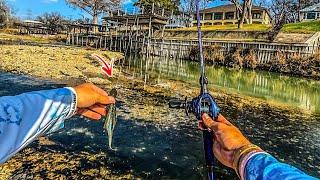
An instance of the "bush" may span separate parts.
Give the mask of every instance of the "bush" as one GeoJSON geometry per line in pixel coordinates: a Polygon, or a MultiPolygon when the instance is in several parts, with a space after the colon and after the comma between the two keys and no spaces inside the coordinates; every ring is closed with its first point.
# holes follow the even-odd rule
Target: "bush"
{"type": "MultiPolygon", "coordinates": [[[[209,46],[204,46],[203,49],[203,55],[206,62],[213,63],[217,62],[219,63],[224,62],[224,58],[222,52],[220,51],[221,47],[216,45],[213,45],[209,46]]],[[[189,58],[190,60],[194,61],[198,61],[199,52],[198,47],[198,46],[194,46],[190,49],[189,58]]]]}
{"type": "Polygon", "coordinates": [[[257,67],[258,61],[257,54],[255,50],[253,49],[246,49],[243,51],[244,61],[244,66],[245,68],[254,69],[257,67]]]}
{"type": "Polygon", "coordinates": [[[243,66],[243,62],[244,60],[242,56],[242,49],[239,47],[233,47],[229,53],[228,53],[226,57],[225,64],[228,67],[233,67],[231,68],[241,69],[243,66]]]}

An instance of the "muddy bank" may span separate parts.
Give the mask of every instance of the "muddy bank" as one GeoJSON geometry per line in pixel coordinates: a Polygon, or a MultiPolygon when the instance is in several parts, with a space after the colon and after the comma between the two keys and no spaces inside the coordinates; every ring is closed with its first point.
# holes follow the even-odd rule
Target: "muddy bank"
{"type": "MultiPolygon", "coordinates": [[[[167,80],[166,85],[151,84],[146,86],[142,80],[127,79],[123,76],[110,80],[119,90],[120,95],[118,100],[119,120],[114,139],[114,146],[118,151],[110,151],[107,147],[106,137],[102,130],[102,123],[94,123],[78,117],[73,118],[66,123],[66,128],[61,131],[33,143],[5,164],[0,167],[0,176],[16,178],[45,178],[54,179],[58,178],[66,179],[71,177],[78,178],[125,179],[140,178],[154,179],[163,178],[189,178],[202,179],[205,172],[203,165],[201,133],[195,129],[197,123],[191,118],[187,118],[183,111],[169,109],[167,103],[168,99],[182,98],[186,95],[190,97],[197,93],[198,89],[181,82],[167,80]]],[[[245,133],[252,142],[257,144],[280,159],[298,167],[316,176],[319,174],[320,167],[317,163],[320,159],[318,150],[320,146],[319,138],[319,116],[301,113],[300,109],[294,109],[265,103],[254,98],[239,96],[211,89],[219,104],[223,113],[245,133]]],[[[69,84],[64,84],[37,80],[38,84],[25,86],[17,87],[20,83],[11,83],[7,80],[5,89],[14,87],[18,93],[35,89],[44,88],[60,87],[69,84]],[[41,82],[45,82],[42,86],[41,82]]],[[[219,165],[218,176],[222,179],[237,179],[233,171],[219,165]]],[[[5,91],[1,95],[16,94],[12,91],[5,91]]],[[[111,89],[109,85],[105,86],[100,85],[107,90],[111,89]]]]}
{"type": "MultiPolygon", "coordinates": [[[[29,59],[8,63],[4,66],[0,65],[3,70],[45,78],[33,78],[12,74],[2,75],[0,79],[1,95],[12,95],[27,91],[67,86],[97,78],[95,83],[107,90],[116,87],[119,91],[118,105],[119,113],[119,122],[115,132],[114,143],[115,151],[108,150],[105,135],[103,131],[101,122],[92,122],[76,117],[66,122],[66,128],[47,137],[33,143],[0,167],[0,178],[53,179],[60,178],[64,179],[73,178],[124,179],[140,178],[149,179],[184,179],[188,178],[197,179],[203,179],[205,174],[203,163],[201,133],[195,129],[197,122],[191,118],[187,118],[183,111],[169,109],[167,104],[170,99],[184,99],[185,96],[192,97],[199,92],[198,87],[181,81],[167,79],[160,83],[150,80],[146,82],[142,79],[134,77],[130,72],[120,71],[124,66],[117,65],[115,77],[107,80],[105,76],[100,72],[99,65],[92,67],[93,62],[85,56],[74,53],[71,58],[61,57],[60,62],[68,61],[59,66],[59,61],[49,59],[49,57],[57,58],[49,52],[40,50],[35,53],[31,50],[27,52],[29,59]],[[41,61],[32,61],[36,55],[41,61]],[[80,56],[82,60],[74,60],[80,56]],[[51,67],[55,71],[50,71],[51,67]]],[[[258,145],[278,158],[298,167],[315,176],[319,176],[320,146],[320,122],[319,115],[275,103],[268,103],[261,99],[230,93],[212,88],[210,90],[216,98],[223,113],[245,133],[252,142],[258,145]]],[[[219,165],[218,176],[222,179],[236,179],[234,172],[219,165]]],[[[9,47],[7,61],[10,61],[10,57],[21,57],[11,52],[9,47]]],[[[72,54],[73,49],[67,54],[72,54]]],[[[24,52],[26,47],[22,47],[24,52]]]]}

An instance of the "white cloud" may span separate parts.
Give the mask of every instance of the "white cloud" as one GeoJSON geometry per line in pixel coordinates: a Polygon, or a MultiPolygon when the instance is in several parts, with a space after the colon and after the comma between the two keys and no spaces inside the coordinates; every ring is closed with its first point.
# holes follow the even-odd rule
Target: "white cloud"
{"type": "Polygon", "coordinates": [[[42,2],[47,3],[56,3],[60,0],[42,0],[42,2]]]}

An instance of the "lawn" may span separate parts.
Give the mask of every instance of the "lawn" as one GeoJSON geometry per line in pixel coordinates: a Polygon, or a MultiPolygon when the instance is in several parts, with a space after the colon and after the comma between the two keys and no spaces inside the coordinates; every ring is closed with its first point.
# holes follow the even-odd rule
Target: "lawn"
{"type": "Polygon", "coordinates": [[[291,33],[309,33],[320,32],[320,21],[318,20],[314,21],[310,21],[306,22],[294,23],[287,24],[282,28],[282,32],[291,33]]]}
{"type": "MultiPolygon", "coordinates": [[[[309,33],[320,32],[320,20],[303,22],[295,23],[285,24],[281,31],[285,33],[302,33],[304,34],[309,33]]],[[[266,31],[271,30],[272,26],[270,25],[257,24],[254,24],[250,25],[244,25],[242,29],[238,29],[237,25],[220,25],[206,26],[202,26],[202,31],[266,31]]],[[[166,31],[196,31],[198,27],[190,27],[188,28],[167,29],[166,31]]]]}
{"type": "MultiPolygon", "coordinates": [[[[233,31],[238,31],[236,30],[245,31],[266,31],[270,29],[271,27],[271,25],[257,24],[253,24],[249,25],[244,25],[242,29],[238,29],[238,26],[236,25],[218,25],[206,26],[202,26],[201,30],[204,31],[216,31],[220,30],[233,31]]],[[[180,28],[169,30],[166,31],[196,31],[197,29],[197,27],[191,27],[187,28],[180,28]]]]}

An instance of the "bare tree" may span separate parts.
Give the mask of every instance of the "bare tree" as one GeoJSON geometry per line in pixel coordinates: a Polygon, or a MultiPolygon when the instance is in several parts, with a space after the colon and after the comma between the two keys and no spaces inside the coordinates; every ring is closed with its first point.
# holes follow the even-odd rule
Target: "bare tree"
{"type": "Polygon", "coordinates": [[[185,13],[187,14],[191,14],[190,15],[194,13],[195,11],[195,6],[196,0],[181,0],[180,6],[180,10],[185,13]]]}
{"type": "Polygon", "coordinates": [[[297,1],[289,0],[273,0],[271,5],[270,8],[271,14],[273,15],[273,19],[274,19],[272,31],[269,34],[269,40],[272,41],[274,40],[282,28],[286,23],[294,22],[296,21],[298,17],[297,15],[298,3],[297,1]]]}
{"type": "Polygon", "coordinates": [[[6,3],[2,0],[0,0],[0,24],[2,24],[6,21],[7,9],[6,3]]]}
{"type": "Polygon", "coordinates": [[[59,33],[64,30],[66,30],[65,25],[64,27],[64,22],[66,22],[66,20],[60,13],[56,12],[51,12],[53,13],[45,13],[42,15],[37,17],[36,19],[41,22],[43,22],[49,29],[52,33],[53,34],[59,33]]]}
{"type": "Polygon", "coordinates": [[[252,24],[252,9],[253,1],[251,0],[226,0],[228,1],[235,5],[236,9],[237,16],[238,20],[238,28],[242,28],[245,21],[246,21],[247,24],[252,24]]]}
{"type": "Polygon", "coordinates": [[[4,26],[5,24],[8,29],[9,23],[10,25],[11,15],[11,8],[9,4],[8,4],[6,0],[0,0],[0,25],[4,26]]]}
{"type": "Polygon", "coordinates": [[[120,2],[120,0],[67,0],[65,1],[74,7],[79,8],[86,12],[92,16],[92,23],[94,24],[98,24],[98,16],[104,12],[104,11],[111,10],[114,8],[119,6],[120,2]]]}

